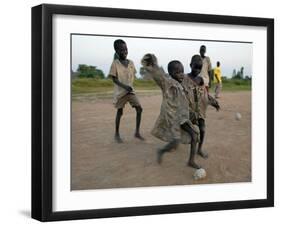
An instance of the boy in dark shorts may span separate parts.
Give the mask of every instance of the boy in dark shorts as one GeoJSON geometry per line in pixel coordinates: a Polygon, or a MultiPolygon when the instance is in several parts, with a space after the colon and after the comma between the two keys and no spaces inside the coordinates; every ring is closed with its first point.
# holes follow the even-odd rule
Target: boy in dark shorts
{"type": "Polygon", "coordinates": [[[115,56],[109,72],[109,78],[112,78],[114,85],[114,104],[117,109],[116,117],[115,122],[115,138],[116,142],[120,143],[124,142],[123,141],[120,136],[119,130],[120,122],[123,113],[123,109],[128,101],[132,107],[136,109],[136,124],[135,137],[141,140],[145,140],[140,134],[140,127],[142,111],[143,110],[139,101],[135,93],[133,86],[133,82],[135,77],[136,71],[134,64],[131,60],[127,59],[128,51],[126,43],[123,40],[119,39],[114,41],[115,56]]]}
{"type": "Polygon", "coordinates": [[[170,62],[168,65],[168,69],[169,75],[165,74],[162,68],[159,68],[156,57],[151,54],[146,54],[142,60],[142,65],[161,89],[162,93],[162,101],[160,113],[152,131],[152,135],[169,143],[157,151],[157,159],[159,164],[161,163],[163,154],[177,147],[179,143],[191,144],[190,156],[187,165],[196,169],[201,168],[195,161],[196,147],[199,137],[199,129],[190,122],[189,117],[189,112],[188,103],[181,83],[183,79],[183,66],[180,62],[175,60],[170,62]]]}

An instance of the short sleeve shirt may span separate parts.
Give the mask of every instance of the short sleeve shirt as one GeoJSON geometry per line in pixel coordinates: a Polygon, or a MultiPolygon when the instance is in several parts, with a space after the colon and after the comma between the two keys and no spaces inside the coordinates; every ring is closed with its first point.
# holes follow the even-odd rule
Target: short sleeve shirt
{"type": "Polygon", "coordinates": [[[208,56],[204,56],[206,57],[202,58],[203,63],[202,68],[200,74],[200,75],[203,79],[204,81],[204,85],[207,86],[208,86],[209,82],[209,76],[208,71],[211,71],[212,68],[210,58],[208,56]]]}
{"type": "Polygon", "coordinates": [[[206,86],[200,86],[195,83],[189,76],[190,75],[186,75],[184,78],[183,85],[187,94],[187,98],[189,102],[189,104],[190,110],[194,112],[198,118],[206,119],[206,114],[208,103],[208,93],[205,87],[206,86]]]}
{"type": "Polygon", "coordinates": [[[215,74],[214,79],[215,83],[222,83],[221,75],[222,77],[221,72],[221,71],[220,67],[216,67],[214,70],[214,76],[215,74]]]}
{"type": "MultiPolygon", "coordinates": [[[[184,90],[180,83],[170,77],[169,75],[165,74],[164,69],[159,69],[161,70],[157,70],[150,74],[153,79],[162,90],[162,101],[160,113],[151,132],[154,136],[164,141],[168,142],[174,139],[182,139],[182,131],[180,125],[181,125],[189,121],[189,112],[187,100],[185,95],[184,90]]],[[[187,142],[187,139],[183,138],[182,140],[183,144],[187,142]]]]}
{"type": "MultiPolygon", "coordinates": [[[[109,77],[116,77],[120,82],[133,88],[133,84],[136,73],[136,70],[134,64],[131,60],[128,60],[129,62],[127,67],[122,64],[118,59],[115,59],[112,64],[110,70],[108,78],[109,77]]],[[[127,94],[127,91],[123,88],[115,84],[114,85],[114,103],[115,103],[121,98],[127,94]]],[[[133,91],[134,93],[134,88],[133,91]]]]}

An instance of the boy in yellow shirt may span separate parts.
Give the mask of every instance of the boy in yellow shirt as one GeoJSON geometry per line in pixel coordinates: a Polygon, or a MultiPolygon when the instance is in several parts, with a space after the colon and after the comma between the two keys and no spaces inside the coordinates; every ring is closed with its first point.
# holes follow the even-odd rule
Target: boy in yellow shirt
{"type": "Polygon", "coordinates": [[[215,91],[215,98],[219,98],[220,96],[221,91],[222,87],[222,79],[220,66],[220,62],[218,60],[217,65],[217,66],[214,70],[214,75],[215,91]]]}

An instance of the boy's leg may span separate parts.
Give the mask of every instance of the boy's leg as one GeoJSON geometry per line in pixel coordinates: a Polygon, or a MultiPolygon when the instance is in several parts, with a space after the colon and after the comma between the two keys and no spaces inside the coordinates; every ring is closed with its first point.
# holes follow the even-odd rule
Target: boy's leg
{"type": "Polygon", "coordinates": [[[119,131],[120,121],[123,114],[123,109],[125,106],[125,105],[128,101],[128,95],[126,95],[118,99],[116,103],[115,102],[115,107],[117,110],[115,121],[115,141],[118,143],[123,143],[123,140],[121,139],[119,131]]]}
{"type": "Polygon", "coordinates": [[[123,143],[123,141],[120,136],[119,130],[120,122],[123,112],[123,108],[121,108],[117,109],[117,110],[115,122],[115,138],[116,142],[121,143],[123,143]]]}
{"type": "Polygon", "coordinates": [[[136,95],[134,94],[129,94],[129,96],[128,100],[130,104],[134,109],[135,107],[136,113],[136,124],[135,137],[141,140],[145,140],[144,139],[140,134],[140,128],[142,112],[143,110],[139,101],[136,95]]]}
{"type": "Polygon", "coordinates": [[[191,137],[191,144],[190,155],[188,163],[188,166],[193,167],[191,168],[199,169],[201,168],[195,161],[196,148],[197,140],[198,135],[195,132],[186,122],[185,124],[181,125],[181,128],[185,131],[189,133],[191,137]]]}
{"type": "Polygon", "coordinates": [[[200,139],[198,147],[198,152],[197,152],[200,156],[204,158],[208,158],[208,153],[203,151],[202,148],[205,136],[205,120],[201,118],[198,120],[198,124],[200,132],[200,139]]]}
{"type": "Polygon", "coordinates": [[[216,84],[215,87],[215,98],[219,97],[218,96],[218,84],[216,84]]]}
{"type": "Polygon", "coordinates": [[[135,137],[141,140],[145,140],[144,139],[140,134],[140,126],[141,120],[142,110],[143,110],[141,106],[137,106],[135,107],[136,111],[136,126],[135,137]]]}
{"type": "Polygon", "coordinates": [[[218,99],[220,96],[222,88],[222,84],[220,83],[219,82],[218,93],[218,99]]]}
{"type": "Polygon", "coordinates": [[[215,98],[219,98],[220,90],[220,85],[218,82],[215,87],[215,98]]]}
{"type": "Polygon", "coordinates": [[[178,139],[174,139],[171,141],[162,148],[157,151],[157,160],[158,164],[161,164],[163,155],[165,154],[163,153],[170,152],[172,149],[176,149],[179,143],[179,140],[178,139]]]}

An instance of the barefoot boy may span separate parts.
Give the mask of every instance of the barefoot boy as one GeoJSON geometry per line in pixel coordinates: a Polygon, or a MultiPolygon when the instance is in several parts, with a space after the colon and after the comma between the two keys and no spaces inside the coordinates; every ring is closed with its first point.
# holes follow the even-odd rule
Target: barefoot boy
{"type": "Polygon", "coordinates": [[[212,105],[218,111],[220,107],[217,101],[213,97],[209,95],[205,85],[204,84],[204,80],[199,75],[201,71],[203,63],[202,58],[198,55],[194,55],[191,60],[190,66],[192,72],[185,76],[182,84],[185,90],[188,95],[189,100],[188,101],[191,113],[190,118],[193,123],[199,125],[200,135],[200,139],[197,152],[201,157],[206,158],[208,157],[208,154],[202,150],[202,146],[204,141],[205,135],[205,122],[207,107],[208,105],[212,105]]]}
{"type": "Polygon", "coordinates": [[[217,65],[217,66],[214,70],[214,75],[215,91],[215,98],[219,98],[220,96],[221,91],[222,87],[222,77],[221,72],[220,63],[218,60],[217,65]]]}
{"type": "Polygon", "coordinates": [[[202,68],[200,74],[200,75],[203,79],[204,80],[204,84],[208,92],[209,92],[209,88],[211,88],[212,72],[211,74],[212,70],[211,61],[209,57],[205,55],[206,53],[206,46],[204,45],[202,45],[199,50],[202,61],[202,68]]]}
{"type": "Polygon", "coordinates": [[[162,68],[158,68],[157,60],[155,56],[151,54],[146,54],[142,60],[142,64],[147,72],[148,72],[161,89],[162,93],[162,99],[161,110],[153,129],[152,134],[156,137],[169,143],[162,148],[158,150],[158,163],[161,163],[162,157],[164,153],[168,152],[177,147],[180,142],[185,143],[191,143],[191,150],[188,162],[189,166],[197,169],[201,168],[195,161],[196,144],[198,141],[199,132],[198,128],[191,123],[189,119],[189,112],[188,103],[181,83],[183,80],[183,65],[178,61],[171,61],[168,65],[169,76],[165,74],[162,68]]]}
{"type": "Polygon", "coordinates": [[[133,86],[133,82],[135,77],[136,71],[135,67],[132,61],[127,58],[128,51],[126,43],[123,40],[119,39],[114,42],[115,55],[114,60],[112,64],[110,69],[109,76],[113,80],[114,84],[114,104],[117,109],[115,124],[115,138],[116,142],[120,143],[124,142],[123,141],[120,136],[119,129],[121,117],[123,113],[123,108],[128,101],[132,107],[136,109],[136,124],[135,137],[141,140],[145,140],[140,134],[140,125],[141,121],[142,109],[141,105],[134,91],[133,86]]]}

